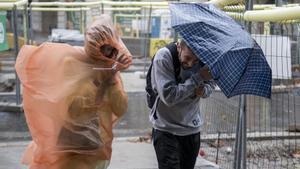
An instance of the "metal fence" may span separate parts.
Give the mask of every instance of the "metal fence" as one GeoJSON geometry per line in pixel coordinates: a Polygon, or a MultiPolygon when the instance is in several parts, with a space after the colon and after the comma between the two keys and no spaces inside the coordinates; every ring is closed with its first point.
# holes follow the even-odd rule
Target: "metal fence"
{"type": "MultiPolygon", "coordinates": [[[[246,107],[245,127],[237,126],[241,106],[239,100],[241,96],[228,99],[220,92],[216,92],[208,99],[202,101],[201,105],[201,109],[204,113],[203,117],[205,122],[202,137],[203,141],[201,147],[202,155],[209,160],[218,163],[221,168],[235,168],[237,161],[235,152],[241,150],[237,148],[237,136],[238,128],[247,132],[247,139],[245,140],[247,151],[241,155],[246,157],[245,160],[246,167],[241,166],[241,168],[252,168],[256,169],[275,168],[300,168],[300,160],[299,156],[300,150],[300,132],[299,128],[300,112],[300,103],[299,62],[300,56],[299,54],[300,48],[299,44],[300,22],[252,22],[250,32],[264,52],[267,60],[272,69],[273,86],[272,87],[272,99],[267,99],[254,96],[246,96],[246,107]]],[[[243,24],[243,14],[236,15],[235,13],[235,18],[243,24]]],[[[227,10],[238,10],[237,6],[227,7],[227,10]]]]}

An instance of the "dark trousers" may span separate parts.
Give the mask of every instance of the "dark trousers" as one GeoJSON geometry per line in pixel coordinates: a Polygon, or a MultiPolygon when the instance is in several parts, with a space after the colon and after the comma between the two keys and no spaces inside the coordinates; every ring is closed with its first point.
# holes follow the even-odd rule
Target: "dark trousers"
{"type": "Polygon", "coordinates": [[[171,134],[167,132],[162,131],[155,129],[153,129],[152,134],[153,139],[153,143],[158,161],[159,169],[194,169],[195,164],[198,154],[200,146],[200,133],[192,134],[194,135],[183,136],[179,136],[171,134]]]}

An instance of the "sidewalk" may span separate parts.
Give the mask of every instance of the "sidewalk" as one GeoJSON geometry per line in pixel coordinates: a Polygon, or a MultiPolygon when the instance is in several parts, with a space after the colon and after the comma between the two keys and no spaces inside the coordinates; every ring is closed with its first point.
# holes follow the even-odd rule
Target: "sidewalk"
{"type": "MultiPolygon", "coordinates": [[[[113,143],[113,153],[111,163],[108,169],[157,169],[158,164],[157,166],[156,156],[154,150],[154,149],[151,143],[139,142],[136,143],[132,142],[128,142],[128,141],[124,139],[120,140],[120,139],[113,143]]],[[[201,158],[198,158],[197,160],[195,169],[217,169],[219,168],[215,165],[201,158]]]]}
{"type": "MultiPolygon", "coordinates": [[[[155,153],[153,147],[151,143],[138,142],[136,143],[127,141],[131,139],[125,138],[116,138],[113,144],[113,150],[112,159],[110,165],[108,169],[157,169],[157,165],[155,153]]],[[[27,169],[27,166],[21,165],[19,161],[26,146],[29,142],[7,142],[3,143],[0,143],[0,169],[27,169]]],[[[195,169],[216,169],[218,167],[203,159],[199,158],[197,160],[195,169]]]]}

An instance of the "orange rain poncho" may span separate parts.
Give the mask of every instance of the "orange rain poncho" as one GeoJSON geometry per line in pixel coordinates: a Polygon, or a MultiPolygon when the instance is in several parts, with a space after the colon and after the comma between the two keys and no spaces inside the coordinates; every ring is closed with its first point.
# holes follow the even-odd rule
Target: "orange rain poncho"
{"type": "Polygon", "coordinates": [[[29,165],[29,169],[98,169],[106,168],[111,157],[112,148],[111,147],[113,137],[112,128],[117,119],[125,113],[127,109],[127,96],[124,91],[118,70],[126,69],[131,63],[131,56],[127,49],[116,34],[111,23],[108,22],[107,16],[102,16],[103,19],[94,23],[86,32],[85,47],[75,47],[65,44],[49,43],[45,43],[37,47],[26,45],[20,50],[15,67],[23,87],[23,105],[28,126],[33,140],[29,145],[26,150],[23,157],[23,163],[29,165]],[[101,69],[112,67],[116,68],[112,70],[101,69]],[[100,48],[109,45],[108,50],[100,48]],[[122,55],[122,61],[115,58],[122,55]]]}

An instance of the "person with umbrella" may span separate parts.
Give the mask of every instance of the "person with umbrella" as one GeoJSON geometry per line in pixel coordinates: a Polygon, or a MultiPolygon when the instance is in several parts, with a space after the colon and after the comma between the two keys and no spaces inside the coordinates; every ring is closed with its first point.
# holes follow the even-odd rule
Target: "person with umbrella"
{"type": "Polygon", "coordinates": [[[243,94],[249,94],[269,98],[271,97],[272,75],[272,71],[261,49],[248,32],[225,13],[210,4],[192,3],[170,3],[171,25],[184,41],[177,45],[178,57],[181,64],[180,80],[176,82],[176,76],[174,76],[174,69],[170,52],[165,48],[160,49],[154,57],[151,75],[152,87],[159,94],[152,109],[150,119],[153,125],[153,142],[158,161],[159,169],[193,169],[199,149],[200,141],[200,129],[202,122],[199,106],[199,99],[208,97],[211,94],[213,87],[212,83],[216,83],[227,98],[243,94]]]}
{"type": "Polygon", "coordinates": [[[184,40],[179,41],[181,42],[172,45],[176,45],[177,53],[177,57],[180,63],[180,72],[178,80],[176,79],[174,71],[173,60],[171,53],[166,47],[160,49],[156,54],[153,61],[151,76],[151,81],[153,89],[157,92],[158,96],[154,105],[151,111],[150,120],[153,125],[153,141],[158,161],[159,169],[167,169],[171,168],[178,169],[193,169],[195,164],[196,159],[200,145],[200,128],[203,122],[201,118],[199,104],[200,98],[205,98],[209,97],[213,89],[213,85],[209,71],[194,54],[184,40]]]}

